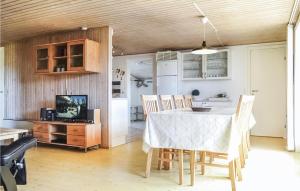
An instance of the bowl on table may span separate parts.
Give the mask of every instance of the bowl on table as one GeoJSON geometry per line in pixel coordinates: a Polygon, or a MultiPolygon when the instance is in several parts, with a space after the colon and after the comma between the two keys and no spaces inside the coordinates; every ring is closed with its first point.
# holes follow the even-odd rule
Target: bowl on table
{"type": "Polygon", "coordinates": [[[209,107],[192,107],[192,111],[195,112],[208,112],[212,109],[209,107]]]}

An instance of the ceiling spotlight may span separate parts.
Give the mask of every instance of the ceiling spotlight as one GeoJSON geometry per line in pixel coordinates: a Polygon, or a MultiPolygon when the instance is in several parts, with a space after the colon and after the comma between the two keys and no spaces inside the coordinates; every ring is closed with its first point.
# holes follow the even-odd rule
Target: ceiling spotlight
{"type": "Polygon", "coordinates": [[[81,30],[85,31],[89,28],[87,26],[83,26],[82,25],[81,30]]]}
{"type": "Polygon", "coordinates": [[[208,18],[204,16],[203,18],[202,16],[202,20],[203,24],[206,24],[208,22],[208,18]]]}

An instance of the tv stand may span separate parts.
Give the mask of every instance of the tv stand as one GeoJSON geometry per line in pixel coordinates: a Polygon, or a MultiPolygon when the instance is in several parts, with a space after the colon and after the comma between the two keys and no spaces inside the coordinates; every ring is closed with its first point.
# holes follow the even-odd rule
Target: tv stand
{"type": "Polygon", "coordinates": [[[101,123],[94,123],[94,124],[78,122],[73,123],[58,121],[34,121],[33,135],[37,138],[38,142],[47,144],[67,146],[80,148],[84,149],[86,153],[88,148],[96,146],[99,147],[101,143],[101,123]]]}

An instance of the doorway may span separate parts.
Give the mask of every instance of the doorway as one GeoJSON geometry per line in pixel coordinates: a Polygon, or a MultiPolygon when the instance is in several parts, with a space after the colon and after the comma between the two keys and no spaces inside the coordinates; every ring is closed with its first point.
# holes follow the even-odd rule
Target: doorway
{"type": "Polygon", "coordinates": [[[286,132],[286,61],[285,57],[286,55],[286,46],[278,46],[276,47],[252,48],[250,50],[250,88],[251,94],[255,95],[255,102],[253,108],[253,113],[255,117],[256,121],[256,125],[251,131],[251,135],[261,136],[280,137],[284,137],[286,132]]]}
{"type": "Polygon", "coordinates": [[[130,116],[130,120],[128,136],[128,142],[130,142],[142,138],[144,127],[145,129],[145,121],[144,117],[142,104],[141,95],[153,95],[153,57],[144,56],[146,57],[141,57],[128,60],[128,70],[130,75],[129,92],[130,90],[129,96],[130,116]]]}

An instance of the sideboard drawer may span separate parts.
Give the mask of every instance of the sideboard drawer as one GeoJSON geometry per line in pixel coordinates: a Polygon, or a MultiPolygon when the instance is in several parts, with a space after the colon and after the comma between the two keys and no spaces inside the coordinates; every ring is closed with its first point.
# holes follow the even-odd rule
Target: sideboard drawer
{"type": "Polygon", "coordinates": [[[83,136],[78,136],[68,135],[67,138],[67,144],[71,145],[80,146],[85,146],[85,137],[83,136]]]}
{"type": "Polygon", "coordinates": [[[49,132],[49,128],[48,124],[43,124],[35,123],[33,129],[33,131],[41,132],[48,133],[49,132]]]}
{"type": "Polygon", "coordinates": [[[83,125],[68,125],[67,128],[67,134],[70,135],[75,135],[84,136],[85,134],[85,126],[83,125]]]}
{"type": "Polygon", "coordinates": [[[49,143],[50,141],[50,135],[48,133],[44,133],[35,131],[33,133],[34,137],[38,139],[38,141],[45,142],[49,143]]]}

